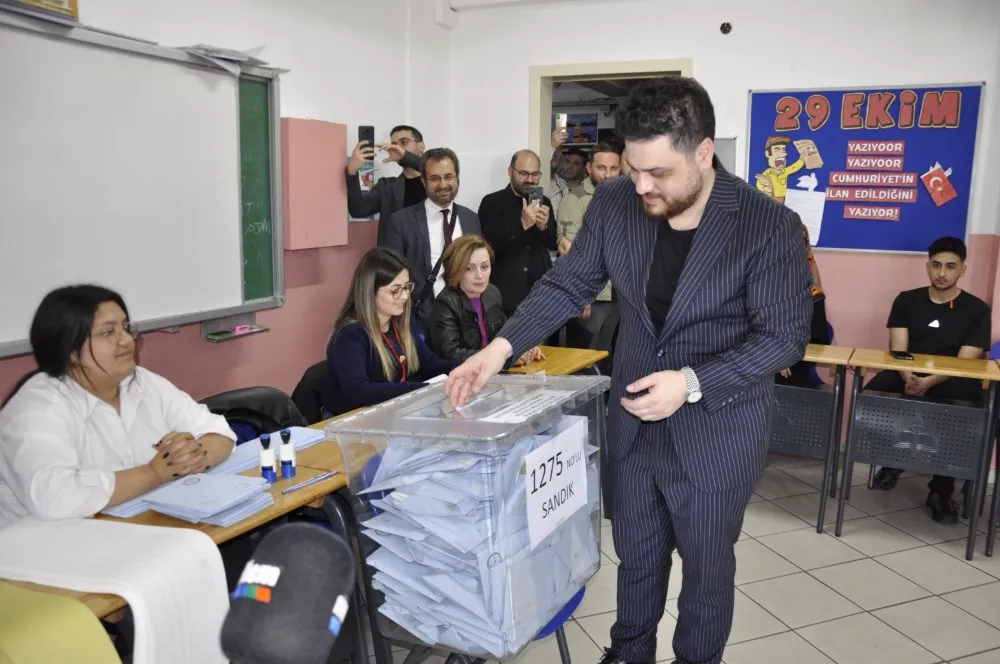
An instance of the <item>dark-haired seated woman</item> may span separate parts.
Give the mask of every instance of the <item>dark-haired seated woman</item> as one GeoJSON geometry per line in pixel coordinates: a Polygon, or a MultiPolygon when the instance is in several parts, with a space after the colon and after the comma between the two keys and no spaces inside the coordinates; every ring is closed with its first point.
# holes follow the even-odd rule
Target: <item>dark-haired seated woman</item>
{"type": "Polygon", "coordinates": [[[425,381],[450,372],[459,362],[444,360],[434,354],[420,337],[413,335],[416,324],[411,317],[411,294],[414,287],[404,260],[395,251],[378,247],[369,251],[361,260],[353,276],[347,301],[337,320],[327,351],[327,365],[323,391],[324,408],[329,416],[380,403],[424,386],[425,381]]]}
{"type": "Polygon", "coordinates": [[[86,517],[136,497],[178,477],[204,471],[228,458],[236,438],[227,423],[162,377],[137,366],[135,334],[123,297],[113,291],[94,285],[77,285],[56,289],[45,296],[35,314],[30,331],[30,342],[38,370],[11,395],[0,411],[0,528],[28,516],[46,519],[86,517]]]}
{"type": "MultiPolygon", "coordinates": [[[[464,235],[451,243],[443,254],[442,263],[446,285],[435,300],[432,311],[430,331],[431,347],[443,358],[464,361],[479,351],[495,338],[507,320],[502,308],[502,297],[498,288],[489,282],[494,254],[488,242],[479,235],[464,235]]],[[[544,354],[535,346],[515,361],[514,366],[544,359],[544,354]]]]}

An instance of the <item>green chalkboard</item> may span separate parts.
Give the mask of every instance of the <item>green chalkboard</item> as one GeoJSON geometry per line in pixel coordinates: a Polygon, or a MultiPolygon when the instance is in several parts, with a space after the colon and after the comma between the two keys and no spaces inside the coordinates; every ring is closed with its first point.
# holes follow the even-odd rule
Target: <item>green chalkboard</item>
{"type": "Polygon", "coordinates": [[[271,146],[271,114],[268,84],[262,81],[241,79],[239,89],[242,227],[243,275],[243,301],[251,301],[274,296],[274,252],[273,248],[271,146]]]}

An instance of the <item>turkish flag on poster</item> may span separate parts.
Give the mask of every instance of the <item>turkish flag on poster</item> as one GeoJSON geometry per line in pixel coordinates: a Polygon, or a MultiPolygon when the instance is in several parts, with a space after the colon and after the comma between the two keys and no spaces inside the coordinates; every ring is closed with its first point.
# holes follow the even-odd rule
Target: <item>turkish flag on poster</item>
{"type": "Polygon", "coordinates": [[[929,171],[921,176],[921,180],[926,188],[935,204],[939,207],[959,196],[950,181],[949,176],[952,170],[945,171],[938,162],[929,171]]]}

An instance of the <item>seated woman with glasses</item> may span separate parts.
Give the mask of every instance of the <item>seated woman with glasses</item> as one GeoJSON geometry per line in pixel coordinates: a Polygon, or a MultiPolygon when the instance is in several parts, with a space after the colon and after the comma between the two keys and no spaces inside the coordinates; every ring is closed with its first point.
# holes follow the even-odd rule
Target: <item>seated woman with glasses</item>
{"type": "MultiPolygon", "coordinates": [[[[436,299],[432,310],[430,333],[431,347],[443,358],[463,361],[482,349],[495,338],[507,320],[502,308],[502,297],[498,288],[489,282],[494,256],[493,249],[486,240],[477,235],[464,235],[451,243],[443,253],[442,265],[446,285],[436,299]]],[[[544,354],[536,347],[524,353],[515,363],[514,367],[544,359],[544,354]]]]}
{"type": "Polygon", "coordinates": [[[129,320],[128,309],[119,293],[95,285],[76,285],[56,289],[44,297],[35,314],[30,330],[30,342],[38,370],[22,381],[0,410],[0,528],[28,516],[46,519],[88,517],[143,494],[175,478],[205,471],[228,458],[236,438],[224,418],[214,414],[162,377],[136,365],[136,332],[129,320]]]}
{"type": "Polygon", "coordinates": [[[461,363],[441,359],[429,350],[421,337],[414,335],[415,323],[411,317],[411,296],[414,286],[404,261],[395,251],[377,246],[363,256],[353,276],[347,301],[336,322],[334,331],[327,348],[327,363],[323,389],[323,405],[328,417],[385,401],[423,386],[425,381],[450,372],[461,363]]]}

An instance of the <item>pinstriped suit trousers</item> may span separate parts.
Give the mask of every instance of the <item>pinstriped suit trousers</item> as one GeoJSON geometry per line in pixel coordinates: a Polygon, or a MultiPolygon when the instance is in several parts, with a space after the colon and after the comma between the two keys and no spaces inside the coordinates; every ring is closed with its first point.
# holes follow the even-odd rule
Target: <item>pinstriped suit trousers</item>
{"type": "Polygon", "coordinates": [[[621,662],[655,662],[657,626],[664,613],[672,554],[676,548],[682,560],[683,576],[673,648],[679,664],[719,664],[731,630],[734,610],[735,544],[739,537],[746,506],[752,493],[752,485],[715,492],[701,491],[690,481],[682,467],[666,423],[643,423],[637,442],[623,459],[611,459],[613,498],[612,528],[616,552],[621,562],[618,569],[617,620],[611,631],[612,647],[621,662]]]}

